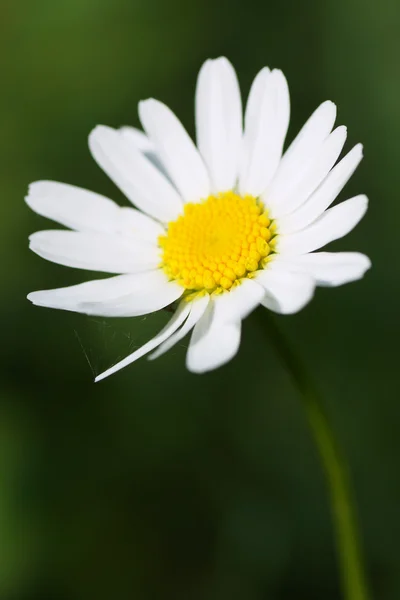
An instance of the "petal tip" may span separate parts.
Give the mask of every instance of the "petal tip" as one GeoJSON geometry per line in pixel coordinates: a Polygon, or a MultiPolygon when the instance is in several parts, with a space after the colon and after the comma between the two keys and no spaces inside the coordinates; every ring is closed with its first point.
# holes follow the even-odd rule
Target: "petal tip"
{"type": "Polygon", "coordinates": [[[36,306],[40,306],[41,305],[39,301],[38,302],[38,297],[39,293],[37,292],[30,292],[27,296],[27,300],[31,302],[32,304],[36,306]]]}
{"type": "Polygon", "coordinates": [[[282,70],[278,68],[275,68],[270,71],[271,76],[272,76],[275,78],[284,79],[282,80],[286,81],[286,78],[282,70]]]}
{"type": "Polygon", "coordinates": [[[107,132],[107,127],[103,125],[96,125],[90,132],[88,136],[88,145],[91,152],[93,153],[95,145],[99,142],[99,136],[105,135],[103,134],[107,132]]]}
{"type": "Polygon", "coordinates": [[[366,211],[368,207],[369,201],[368,197],[364,194],[362,194],[358,196],[360,205],[363,206],[365,211],[366,211]]]}
{"type": "Polygon", "coordinates": [[[326,100],[320,105],[319,110],[324,113],[328,119],[328,114],[330,118],[329,120],[335,121],[337,113],[337,108],[336,104],[332,101],[330,100],[326,100]]]}
{"type": "Polygon", "coordinates": [[[138,106],[139,113],[140,115],[140,111],[145,109],[150,106],[155,106],[162,105],[162,103],[154,98],[150,97],[139,101],[138,106]]]}
{"type": "Polygon", "coordinates": [[[372,266],[372,262],[370,258],[366,255],[361,254],[364,260],[364,273],[366,273],[372,266]]]}
{"type": "Polygon", "coordinates": [[[232,67],[232,65],[228,58],[224,56],[220,56],[214,59],[210,59],[210,62],[215,64],[216,65],[222,65],[232,67]]]}
{"type": "Polygon", "coordinates": [[[192,361],[190,354],[190,346],[186,356],[186,358],[185,365],[188,371],[193,374],[199,375],[207,372],[208,371],[213,370],[213,368],[206,368],[202,367],[194,361],[192,361]]]}
{"type": "Polygon", "coordinates": [[[107,131],[112,129],[106,125],[98,124],[91,130],[89,134],[89,138],[96,134],[97,134],[102,131],[107,131]]]}
{"type": "Polygon", "coordinates": [[[36,180],[38,181],[31,182],[28,186],[27,193],[24,199],[26,203],[32,210],[36,211],[35,207],[38,200],[42,197],[45,192],[45,187],[55,182],[53,182],[46,180],[36,180]]]}
{"type": "Polygon", "coordinates": [[[31,182],[28,186],[27,195],[25,199],[26,199],[30,196],[34,195],[35,192],[39,185],[46,182],[38,180],[38,181],[31,182]]]}
{"type": "Polygon", "coordinates": [[[336,112],[336,105],[333,101],[329,100],[325,100],[320,106],[330,110],[335,110],[336,112]]]}

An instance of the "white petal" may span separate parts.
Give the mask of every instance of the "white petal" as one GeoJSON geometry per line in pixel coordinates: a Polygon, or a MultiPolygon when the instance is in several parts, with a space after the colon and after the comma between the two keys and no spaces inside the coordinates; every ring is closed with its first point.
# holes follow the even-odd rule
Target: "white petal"
{"type": "Polygon", "coordinates": [[[91,133],[89,137],[89,146],[93,156],[100,166],[129,199],[143,211],[155,218],[163,222],[175,220],[182,210],[182,202],[177,192],[162,173],[140,152],[122,136],[120,132],[104,126],[98,126],[91,133]]]}
{"type": "Polygon", "coordinates": [[[194,329],[187,355],[187,366],[190,371],[200,373],[214,369],[228,362],[237,352],[240,342],[241,322],[262,300],[264,296],[264,289],[254,281],[245,278],[239,285],[229,292],[218,295],[212,295],[211,300],[203,316],[198,322],[194,329]]]}
{"type": "Polygon", "coordinates": [[[340,252],[336,253],[326,252],[318,252],[292,257],[288,257],[277,255],[272,264],[276,266],[278,265],[291,271],[306,274],[314,278],[319,286],[338,286],[362,278],[371,265],[370,259],[363,254],[355,252],[340,252]]]}
{"type": "Polygon", "coordinates": [[[318,152],[303,168],[286,188],[286,193],[280,197],[279,206],[274,211],[274,217],[277,218],[284,215],[289,214],[305,203],[310,196],[318,187],[335,164],[341,152],[345,142],[347,134],[347,130],[345,126],[340,126],[329,135],[320,148],[318,152]]]}
{"type": "Polygon", "coordinates": [[[234,188],[238,173],[238,165],[242,134],[242,110],[240,90],[235,71],[230,62],[226,58],[222,57],[215,60],[209,60],[204,63],[199,73],[196,92],[196,121],[197,145],[209,171],[214,192],[226,191],[234,188]]]}
{"type": "Polygon", "coordinates": [[[238,319],[242,320],[248,316],[261,302],[264,292],[256,282],[250,279],[242,279],[239,284],[231,289],[231,291],[212,296],[215,307],[215,317],[224,321],[234,321],[238,319]]]}
{"type": "Polygon", "coordinates": [[[120,208],[112,201],[105,197],[90,191],[62,183],[50,181],[38,181],[30,184],[25,200],[29,207],[37,213],[70,228],[85,231],[95,231],[109,233],[115,231],[115,223],[120,208]]]}
{"type": "Polygon", "coordinates": [[[318,188],[305,204],[301,206],[294,212],[276,220],[277,229],[282,233],[291,233],[301,230],[317,219],[332,203],[348,181],[362,159],[362,145],[358,144],[333,168],[318,188]]]}
{"type": "Polygon", "coordinates": [[[125,297],[132,292],[132,282],[136,279],[136,275],[121,275],[114,277],[91,281],[76,285],[62,288],[33,292],[28,295],[28,299],[35,305],[62,309],[69,306],[77,306],[79,302],[112,301],[117,301],[121,297],[125,297]]]}
{"type": "Polygon", "coordinates": [[[82,269],[86,269],[110,273],[133,273],[155,269],[160,265],[161,260],[159,248],[154,244],[132,237],[98,233],[57,230],[51,230],[37,232],[30,236],[30,248],[37,254],[47,260],[66,266],[82,269]]]}
{"type": "Polygon", "coordinates": [[[145,133],[138,129],[132,127],[124,126],[118,130],[124,140],[132,146],[134,150],[138,150],[143,153],[150,162],[171,182],[170,178],[156,151],[155,145],[145,133]]]}
{"type": "MultiPolygon", "coordinates": [[[[187,319],[180,329],[178,330],[159,346],[155,352],[149,356],[149,359],[154,360],[169,350],[187,335],[203,315],[207,307],[211,297],[208,294],[196,299],[190,303],[190,313],[187,319]]],[[[186,300],[181,301],[187,304],[186,300]]]]}
{"type": "Polygon", "coordinates": [[[133,147],[143,153],[148,154],[155,153],[155,147],[153,143],[146,134],[142,131],[136,128],[129,126],[124,126],[119,129],[119,131],[124,139],[131,143],[133,147]]]}
{"type": "Polygon", "coordinates": [[[264,191],[271,181],[278,167],[281,158],[284,142],[289,124],[290,110],[289,92],[286,79],[280,70],[274,70],[270,72],[266,67],[257,75],[251,88],[245,115],[245,132],[243,142],[243,153],[240,174],[239,190],[242,195],[249,194],[257,197],[264,191]]]}
{"type": "Polygon", "coordinates": [[[279,209],[281,198],[285,198],[288,190],[292,185],[294,180],[299,178],[304,168],[310,160],[318,155],[321,146],[331,131],[335,121],[336,115],[336,107],[332,102],[328,101],[321,104],[318,108],[311,116],[283,156],[275,176],[267,189],[263,195],[263,200],[270,209],[271,216],[275,217],[275,211],[279,209]]]}
{"type": "Polygon", "coordinates": [[[283,314],[292,314],[297,312],[303,308],[311,299],[314,293],[315,283],[313,279],[308,275],[292,272],[285,269],[285,265],[279,265],[279,267],[273,269],[267,267],[265,270],[256,272],[256,281],[264,288],[266,293],[262,302],[265,307],[275,312],[283,314]]]}
{"type": "Polygon", "coordinates": [[[185,201],[190,202],[196,202],[208,197],[210,193],[210,182],[206,167],[195,145],[178,119],[167,106],[153,99],[139,102],[139,114],[143,127],[156,146],[157,152],[169,174],[185,201]]]}
{"type": "Polygon", "coordinates": [[[165,235],[165,229],[160,223],[136,209],[128,207],[121,207],[119,210],[119,215],[118,223],[116,223],[116,232],[130,237],[131,236],[149,242],[156,245],[159,235],[165,235]]]}
{"type": "Polygon", "coordinates": [[[187,317],[190,309],[190,304],[186,302],[182,302],[171,319],[159,334],[140,348],[124,359],[95,378],[95,382],[98,382],[107,377],[122,369],[140,358],[152,350],[171,336],[181,325],[187,317]]]}
{"type": "Polygon", "coordinates": [[[186,359],[186,366],[191,372],[198,373],[203,373],[218,368],[232,359],[236,354],[239,348],[241,332],[241,320],[226,322],[220,321],[214,318],[213,307],[213,303],[210,303],[205,313],[195,326],[191,339],[186,359]]]}
{"type": "Polygon", "coordinates": [[[290,255],[296,255],[308,253],[320,248],[332,241],[340,238],[346,235],[354,228],[364,215],[367,209],[368,201],[367,197],[363,195],[359,195],[329,209],[311,225],[301,231],[291,234],[277,236],[276,249],[278,253],[290,255]]]}
{"type": "Polygon", "coordinates": [[[129,207],[121,207],[108,198],[87,190],[67,184],[50,181],[38,181],[30,184],[26,201],[30,208],[39,214],[72,229],[85,232],[114,233],[120,233],[133,234],[141,239],[154,241],[165,232],[161,224],[137,210],[129,207]]]}
{"type": "Polygon", "coordinates": [[[161,270],[129,275],[122,275],[108,279],[92,281],[69,287],[29,293],[28,298],[36,305],[100,316],[126,317],[144,315],[161,309],[177,300],[183,294],[183,288],[174,282],[169,282],[161,270]]]}

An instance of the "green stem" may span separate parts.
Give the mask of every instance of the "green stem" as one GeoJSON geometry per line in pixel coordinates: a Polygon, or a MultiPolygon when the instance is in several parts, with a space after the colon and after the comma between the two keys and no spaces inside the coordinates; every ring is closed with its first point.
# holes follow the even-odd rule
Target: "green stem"
{"type": "Polygon", "coordinates": [[[304,406],[324,470],[328,486],[338,554],[343,593],[346,600],[368,600],[369,596],[358,533],[358,529],[355,508],[353,503],[349,469],[327,417],[319,394],[307,370],[300,359],[290,346],[278,327],[272,315],[265,308],[260,307],[256,314],[269,339],[273,344],[295,383],[303,399],[304,406]]]}

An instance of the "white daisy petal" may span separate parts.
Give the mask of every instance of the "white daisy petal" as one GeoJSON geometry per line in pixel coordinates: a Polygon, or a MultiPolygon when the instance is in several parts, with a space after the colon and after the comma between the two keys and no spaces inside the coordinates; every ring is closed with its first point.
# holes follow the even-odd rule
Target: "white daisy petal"
{"type": "MultiPolygon", "coordinates": [[[[153,360],[162,355],[174,346],[187,335],[203,315],[207,307],[211,297],[207,294],[196,299],[190,303],[190,313],[187,319],[180,329],[170,336],[166,341],[162,343],[154,353],[149,356],[149,360],[153,360]]],[[[186,300],[181,301],[187,304],[186,300]]]]}
{"type": "Polygon", "coordinates": [[[360,195],[341,203],[334,207],[329,209],[320,217],[309,226],[298,232],[291,234],[277,236],[276,251],[281,254],[292,255],[306,254],[322,247],[329,243],[346,235],[354,228],[364,215],[367,209],[368,201],[366,195],[360,195]]]}
{"type": "Polygon", "coordinates": [[[182,302],[171,319],[159,334],[140,348],[124,359],[95,378],[95,382],[98,382],[102,380],[127,366],[140,358],[155,348],[170,337],[182,324],[188,316],[190,309],[190,304],[186,302],[182,302]]]}
{"type": "Polygon", "coordinates": [[[215,60],[209,60],[205,62],[201,69],[198,77],[196,93],[196,128],[198,148],[208,168],[210,175],[214,192],[228,191],[235,186],[238,172],[238,165],[242,134],[242,110],[240,89],[234,68],[226,58],[222,57],[215,60]]]}
{"type": "Polygon", "coordinates": [[[261,286],[249,279],[245,279],[231,291],[213,296],[204,314],[195,326],[190,343],[187,356],[187,366],[190,371],[200,373],[214,369],[228,362],[236,353],[240,343],[241,321],[262,301],[265,292],[261,286]]]}
{"type": "Polygon", "coordinates": [[[174,183],[186,202],[197,202],[210,196],[210,182],[206,167],[195,145],[181,123],[170,109],[164,104],[153,99],[139,102],[139,114],[143,127],[156,146],[157,152],[174,183]]]}
{"type": "Polygon", "coordinates": [[[264,191],[271,181],[278,167],[281,158],[284,142],[289,124],[290,110],[290,103],[288,85],[283,73],[279,70],[270,71],[266,67],[257,75],[251,88],[245,114],[245,132],[243,142],[243,153],[240,174],[239,190],[242,195],[249,194],[257,197],[264,191]]]}
{"type": "Polygon", "coordinates": [[[348,181],[362,159],[362,145],[358,144],[333,168],[318,188],[305,204],[301,206],[294,212],[276,220],[277,229],[283,234],[296,232],[304,228],[317,219],[330,205],[335,199],[348,181]]]}
{"type": "Polygon", "coordinates": [[[155,153],[155,145],[144,132],[136,128],[129,126],[123,126],[118,130],[124,139],[130,143],[137,150],[146,154],[150,154],[155,153]]]}
{"type": "Polygon", "coordinates": [[[262,199],[268,206],[271,216],[276,216],[275,211],[279,209],[282,198],[286,197],[288,189],[292,189],[292,185],[301,177],[305,166],[309,163],[312,158],[317,156],[324,141],[332,130],[336,116],[336,107],[332,102],[328,101],[321,104],[318,108],[311,116],[285,153],[279,165],[277,172],[270,185],[263,194],[262,199]]]}
{"type": "Polygon", "coordinates": [[[118,131],[125,141],[131,145],[134,150],[138,150],[143,153],[150,162],[171,182],[170,177],[161,161],[159,156],[157,154],[155,145],[145,133],[138,129],[127,126],[123,126],[118,131]]]}
{"type": "Polygon", "coordinates": [[[246,318],[261,302],[264,292],[255,281],[248,278],[240,280],[240,283],[229,291],[218,295],[213,295],[213,300],[215,307],[215,317],[226,322],[246,318]]]}
{"type": "Polygon", "coordinates": [[[292,314],[301,310],[311,299],[314,293],[315,285],[315,281],[309,275],[288,271],[283,263],[273,269],[266,268],[264,271],[257,271],[255,278],[258,283],[263,286],[266,293],[261,303],[267,308],[275,312],[282,314],[292,314]]]}
{"type": "Polygon", "coordinates": [[[77,306],[79,302],[110,301],[126,296],[131,293],[132,285],[132,281],[136,275],[119,275],[119,276],[98,280],[91,281],[76,285],[62,288],[32,292],[27,297],[35,305],[52,308],[65,309],[70,306],[77,306]]]}
{"type": "Polygon", "coordinates": [[[105,126],[98,126],[91,133],[89,137],[89,146],[93,156],[100,166],[128,198],[132,202],[146,213],[163,222],[168,222],[177,218],[182,210],[182,202],[177,192],[166,178],[142,153],[137,150],[117,131],[105,126]]]}
{"type": "Polygon", "coordinates": [[[274,212],[274,217],[278,218],[283,215],[289,214],[305,203],[310,196],[318,187],[330,171],[336,162],[341,152],[345,142],[347,134],[347,130],[345,126],[340,126],[329,135],[322,145],[317,156],[304,167],[304,171],[297,181],[293,181],[293,185],[287,188],[286,196],[281,197],[279,206],[274,212]]]}
{"type": "Polygon", "coordinates": [[[51,181],[37,181],[30,184],[25,200],[29,207],[38,214],[55,221],[72,229],[83,231],[94,231],[110,233],[115,232],[115,222],[120,210],[119,206],[109,199],[93,192],[72,185],[51,181]]]}
{"type": "Polygon", "coordinates": [[[110,273],[134,273],[158,268],[161,260],[160,249],[154,244],[132,237],[89,232],[81,232],[58,230],[39,231],[30,236],[30,249],[45,259],[62,265],[82,269],[86,269],[110,273]]]}
{"type": "Polygon", "coordinates": [[[159,236],[161,235],[165,235],[165,228],[157,221],[138,210],[130,207],[121,207],[119,210],[118,220],[116,223],[116,228],[115,232],[121,234],[128,236],[132,236],[139,239],[156,244],[159,236]]]}
{"type": "Polygon", "coordinates": [[[138,316],[150,313],[161,309],[177,300],[183,293],[183,288],[176,283],[168,281],[162,270],[128,275],[122,275],[102,280],[91,281],[81,284],[64,288],[34,292],[28,295],[28,299],[35,305],[83,313],[91,315],[119,317],[138,316]]]}
{"type": "Polygon", "coordinates": [[[133,234],[141,239],[155,241],[158,236],[165,233],[164,228],[157,222],[135,209],[128,207],[121,207],[108,198],[78,187],[62,183],[50,181],[37,181],[29,185],[28,195],[25,199],[29,207],[37,213],[74,230],[85,232],[112,233],[120,233],[133,234]]]}
{"type": "Polygon", "coordinates": [[[362,278],[371,265],[370,259],[363,254],[355,252],[317,252],[299,256],[287,257],[277,255],[271,266],[285,268],[293,272],[304,273],[314,278],[319,286],[338,286],[362,278]]]}
{"type": "Polygon", "coordinates": [[[25,200],[29,207],[35,212],[70,228],[82,231],[94,231],[110,233],[115,232],[115,221],[120,209],[114,202],[105,197],[90,191],[72,185],[51,181],[37,181],[30,184],[25,200]]]}
{"type": "Polygon", "coordinates": [[[241,320],[226,322],[215,320],[213,316],[213,306],[211,302],[202,318],[197,323],[193,331],[188,350],[186,360],[186,366],[191,372],[198,373],[203,373],[218,368],[232,359],[236,354],[240,345],[241,327],[241,320]]]}

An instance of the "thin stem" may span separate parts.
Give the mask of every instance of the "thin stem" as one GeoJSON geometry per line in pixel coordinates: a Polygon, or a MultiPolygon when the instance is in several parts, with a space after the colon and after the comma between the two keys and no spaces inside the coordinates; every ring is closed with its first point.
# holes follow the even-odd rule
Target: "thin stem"
{"type": "Polygon", "coordinates": [[[256,313],[258,319],[268,338],[272,342],[280,357],[290,374],[302,397],[304,406],[324,470],[329,490],[330,501],[334,526],[343,592],[345,600],[368,600],[369,596],[358,532],[358,528],[355,507],[353,503],[349,469],[327,417],[319,394],[307,370],[299,357],[290,346],[278,327],[273,317],[268,311],[261,306],[256,313]]]}

